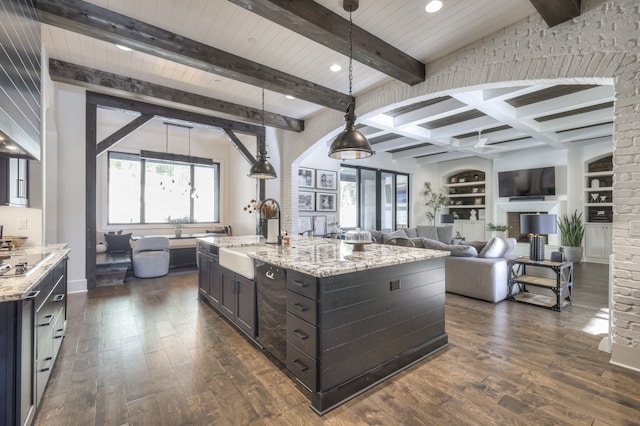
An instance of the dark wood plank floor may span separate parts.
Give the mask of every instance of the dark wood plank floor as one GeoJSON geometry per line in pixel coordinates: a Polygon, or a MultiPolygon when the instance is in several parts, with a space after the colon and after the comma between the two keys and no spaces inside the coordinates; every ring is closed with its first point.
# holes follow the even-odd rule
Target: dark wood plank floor
{"type": "Polygon", "coordinates": [[[222,318],[197,300],[196,272],[143,280],[129,279],[126,285],[99,288],[86,294],[69,294],[69,329],[37,419],[37,425],[296,425],[331,424],[422,425],[469,424],[473,425],[516,424],[624,425],[640,424],[640,374],[608,364],[609,355],[596,349],[607,326],[607,265],[581,264],[576,267],[574,305],[561,313],[512,302],[494,304],[447,294],[446,316],[451,346],[320,418],[309,409],[307,400],[289,378],[222,318]]]}

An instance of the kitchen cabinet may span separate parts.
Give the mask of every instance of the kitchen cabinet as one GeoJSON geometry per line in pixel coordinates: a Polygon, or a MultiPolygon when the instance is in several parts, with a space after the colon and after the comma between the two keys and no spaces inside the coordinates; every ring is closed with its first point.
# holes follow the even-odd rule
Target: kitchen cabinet
{"type": "Polygon", "coordinates": [[[0,402],[0,425],[30,425],[33,421],[61,345],[66,328],[66,294],[67,288],[66,257],[49,270],[24,300],[0,302],[0,347],[4,348],[0,353],[0,394],[4,396],[0,402]]]}
{"type": "Polygon", "coordinates": [[[585,223],[585,261],[597,263],[608,263],[609,256],[612,252],[612,225],[609,223],[585,223]]]}
{"type": "Polygon", "coordinates": [[[221,266],[220,268],[222,280],[220,290],[220,312],[228,318],[240,329],[253,338],[255,337],[256,309],[256,295],[254,281],[233,272],[221,266]]]}
{"type": "Polygon", "coordinates": [[[0,158],[0,205],[24,206],[28,206],[29,202],[28,197],[28,160],[20,158],[0,158]]]}
{"type": "Polygon", "coordinates": [[[222,281],[222,277],[219,262],[217,247],[211,246],[202,248],[199,252],[200,259],[199,264],[199,297],[218,309],[220,308],[220,301],[222,281]]]}

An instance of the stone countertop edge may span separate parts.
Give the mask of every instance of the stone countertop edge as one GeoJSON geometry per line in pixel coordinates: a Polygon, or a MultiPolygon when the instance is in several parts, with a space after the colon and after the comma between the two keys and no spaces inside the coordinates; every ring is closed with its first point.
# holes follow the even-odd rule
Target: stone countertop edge
{"type": "Polygon", "coordinates": [[[55,265],[67,255],[71,251],[65,242],[60,244],[52,244],[46,245],[25,247],[13,250],[6,253],[15,256],[34,254],[45,252],[50,252],[54,254],[46,260],[26,276],[0,277],[0,302],[23,300],[42,279],[48,273],[49,269],[55,265]]]}
{"type": "Polygon", "coordinates": [[[413,248],[375,244],[366,245],[364,252],[354,252],[352,245],[340,240],[315,237],[291,236],[291,243],[289,247],[267,244],[258,236],[242,236],[240,237],[211,237],[200,239],[203,243],[216,246],[220,248],[229,248],[255,245],[257,249],[255,253],[246,253],[251,258],[280,267],[293,270],[320,278],[400,264],[425,260],[448,256],[451,252],[419,248],[413,248]]]}

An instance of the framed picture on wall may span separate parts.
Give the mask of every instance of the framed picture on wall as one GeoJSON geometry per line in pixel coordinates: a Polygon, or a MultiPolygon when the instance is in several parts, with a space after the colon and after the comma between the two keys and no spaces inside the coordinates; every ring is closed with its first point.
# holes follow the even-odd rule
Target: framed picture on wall
{"type": "Polygon", "coordinates": [[[298,196],[298,211],[315,211],[315,203],[314,192],[299,191],[298,196]]]}
{"type": "Polygon", "coordinates": [[[316,188],[323,190],[337,190],[337,172],[333,171],[323,170],[316,170],[316,188]]]}
{"type": "Polygon", "coordinates": [[[301,188],[314,188],[315,170],[310,168],[298,167],[298,186],[301,188]]]}
{"type": "Polygon", "coordinates": [[[319,236],[324,236],[326,233],[326,216],[314,216],[313,218],[314,226],[313,231],[314,229],[314,235],[319,236]]]}
{"type": "Polygon", "coordinates": [[[336,197],[337,199],[336,193],[322,193],[318,192],[316,195],[316,211],[331,212],[336,211],[336,197]]]}
{"type": "Polygon", "coordinates": [[[298,219],[299,224],[298,225],[298,233],[302,234],[308,231],[312,231],[313,230],[312,217],[310,216],[300,216],[298,219]]]}

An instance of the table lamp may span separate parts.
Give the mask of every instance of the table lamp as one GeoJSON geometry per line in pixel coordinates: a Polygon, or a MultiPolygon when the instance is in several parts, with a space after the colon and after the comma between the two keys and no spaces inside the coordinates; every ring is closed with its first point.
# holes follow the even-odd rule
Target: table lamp
{"type": "Polygon", "coordinates": [[[557,233],[557,215],[553,214],[522,214],[520,217],[520,226],[521,232],[528,234],[530,237],[530,253],[529,257],[531,261],[544,261],[544,250],[545,238],[543,234],[553,234],[557,233]]]}

